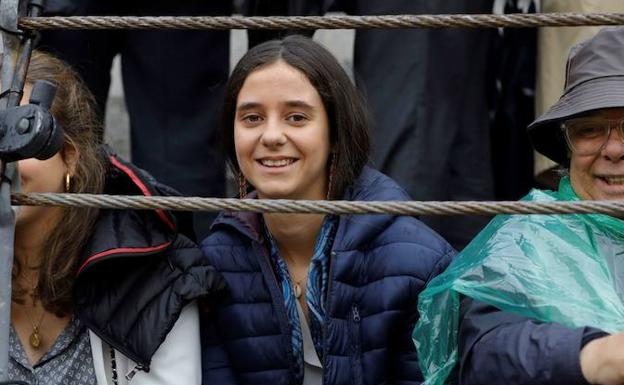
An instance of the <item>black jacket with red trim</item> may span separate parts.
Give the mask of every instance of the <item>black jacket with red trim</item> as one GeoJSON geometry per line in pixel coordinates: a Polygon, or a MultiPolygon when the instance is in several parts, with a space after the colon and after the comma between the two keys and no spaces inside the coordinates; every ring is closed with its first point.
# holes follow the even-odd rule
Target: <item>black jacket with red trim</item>
{"type": "MultiPolygon", "coordinates": [[[[194,300],[208,300],[226,288],[223,279],[208,263],[197,246],[187,235],[191,235],[189,213],[173,213],[162,210],[101,210],[91,238],[86,244],[75,284],[75,314],[96,335],[148,371],[151,358],[175,323],[183,307],[194,300]]],[[[175,191],[159,183],[144,171],[112,155],[108,155],[110,165],[106,180],[105,194],[158,196],[167,195],[178,195],[175,191]]]]}

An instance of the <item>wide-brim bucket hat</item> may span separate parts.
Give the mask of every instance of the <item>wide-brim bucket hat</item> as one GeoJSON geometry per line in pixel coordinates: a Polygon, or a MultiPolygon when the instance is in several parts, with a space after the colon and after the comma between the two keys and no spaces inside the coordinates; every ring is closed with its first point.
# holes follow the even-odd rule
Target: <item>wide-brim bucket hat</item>
{"type": "Polygon", "coordinates": [[[543,155],[560,164],[567,165],[569,161],[568,150],[562,126],[565,120],[597,110],[607,108],[624,107],[624,27],[604,28],[594,37],[572,48],[567,61],[565,90],[560,99],[545,113],[528,126],[528,132],[535,149],[543,155]]]}

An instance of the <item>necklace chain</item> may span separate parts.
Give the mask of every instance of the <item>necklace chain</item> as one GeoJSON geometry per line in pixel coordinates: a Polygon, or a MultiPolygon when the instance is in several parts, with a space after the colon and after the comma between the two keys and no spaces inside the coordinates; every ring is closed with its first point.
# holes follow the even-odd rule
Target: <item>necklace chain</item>
{"type": "MultiPolygon", "coordinates": [[[[28,310],[28,306],[24,306],[24,310],[28,319],[31,324],[32,328],[32,332],[29,337],[29,343],[32,348],[36,350],[42,345],[42,337],[40,331],[40,327],[44,318],[46,313],[45,308],[42,309],[41,314],[37,323],[35,323],[30,311],[28,310]]],[[[23,279],[27,281],[31,287],[31,291],[29,294],[34,308],[36,307],[37,293],[38,285],[33,283],[32,280],[26,278],[26,276],[22,275],[23,279]]]]}
{"type": "Polygon", "coordinates": [[[291,274],[291,278],[293,285],[293,291],[295,296],[298,300],[301,296],[303,292],[302,284],[307,278],[307,270],[306,273],[303,278],[299,279],[301,280],[296,280],[294,276],[294,275],[291,274]]]}
{"type": "Polygon", "coordinates": [[[298,280],[292,275],[291,274],[292,282],[294,282],[296,284],[300,285],[301,283],[307,279],[307,275],[308,274],[304,275],[304,277],[298,280]]]}

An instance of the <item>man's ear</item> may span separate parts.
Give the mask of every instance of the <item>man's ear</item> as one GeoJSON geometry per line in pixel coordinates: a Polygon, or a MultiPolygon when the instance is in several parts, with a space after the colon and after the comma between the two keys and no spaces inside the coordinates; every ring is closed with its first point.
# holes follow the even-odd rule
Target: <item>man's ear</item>
{"type": "Polygon", "coordinates": [[[79,157],[79,152],[77,147],[71,139],[68,139],[64,145],[61,151],[61,155],[65,164],[67,168],[67,172],[72,176],[74,175],[79,157]]]}

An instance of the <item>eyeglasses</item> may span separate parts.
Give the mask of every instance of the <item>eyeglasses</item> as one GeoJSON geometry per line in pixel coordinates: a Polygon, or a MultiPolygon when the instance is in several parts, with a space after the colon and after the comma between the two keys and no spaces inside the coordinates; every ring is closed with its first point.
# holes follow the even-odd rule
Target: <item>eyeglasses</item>
{"type": "Polygon", "coordinates": [[[610,119],[595,117],[582,117],[568,120],[563,123],[562,126],[568,146],[572,152],[578,155],[591,155],[599,153],[607,142],[612,129],[617,129],[621,140],[624,142],[624,119],[610,119]]]}

